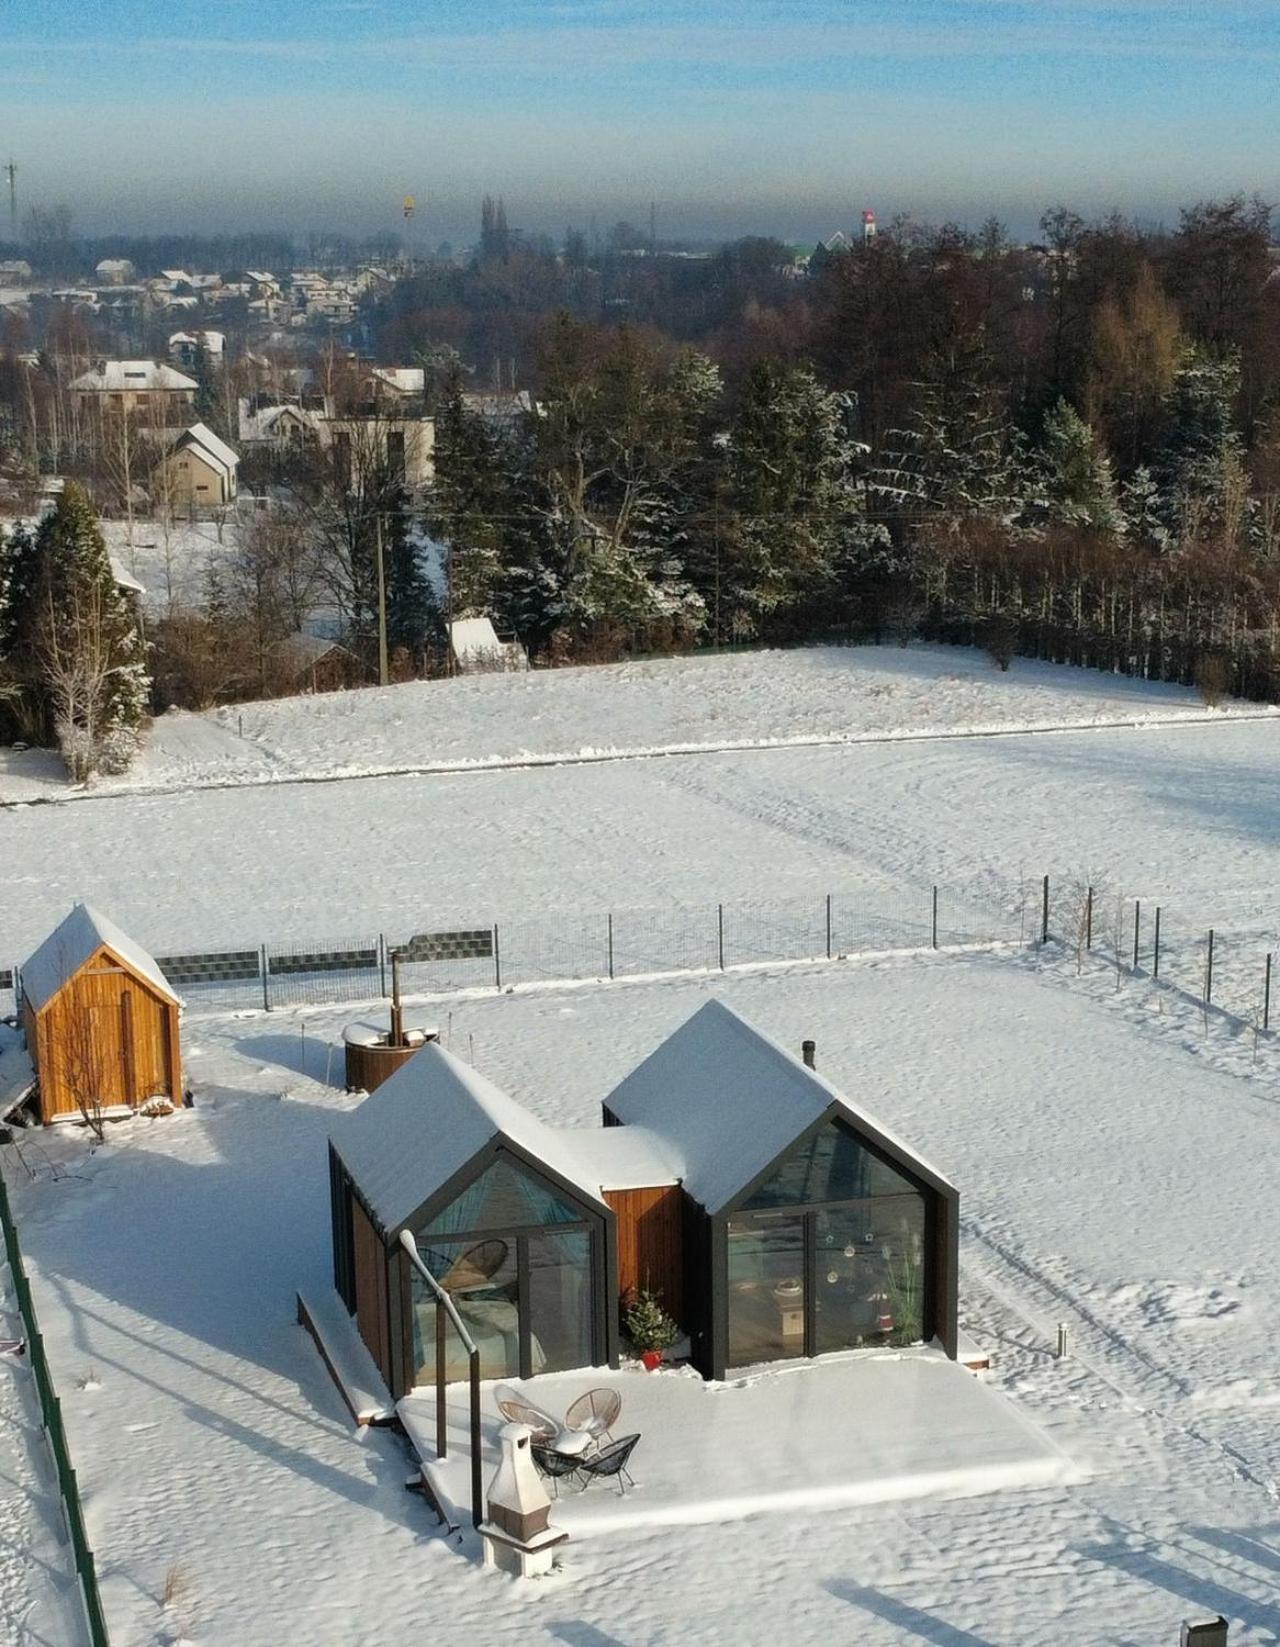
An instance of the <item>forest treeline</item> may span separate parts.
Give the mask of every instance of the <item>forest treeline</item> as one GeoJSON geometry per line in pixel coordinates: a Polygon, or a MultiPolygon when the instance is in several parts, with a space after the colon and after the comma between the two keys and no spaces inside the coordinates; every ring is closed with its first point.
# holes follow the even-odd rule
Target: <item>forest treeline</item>
{"type": "Polygon", "coordinates": [[[489,247],[468,269],[422,271],[373,308],[373,324],[400,355],[445,344],[476,359],[519,351],[536,409],[499,420],[470,404],[461,372],[441,373],[437,405],[437,474],[427,524],[446,549],[448,613],[490,611],[535,650],[583,657],[697,642],[921,633],[989,643],[1003,662],[1016,651],[1273,697],[1280,685],[1280,284],[1265,203],[1236,198],[1187,209],[1176,232],[1149,232],[1118,218],[1090,224],[1062,208],[1045,215],[1041,245],[1015,247],[994,223],[978,234],[895,225],[871,243],[820,255],[803,280],[776,242],[741,242],[704,261],[634,258],[643,290],[601,317],[598,269],[516,246],[489,247]]]}

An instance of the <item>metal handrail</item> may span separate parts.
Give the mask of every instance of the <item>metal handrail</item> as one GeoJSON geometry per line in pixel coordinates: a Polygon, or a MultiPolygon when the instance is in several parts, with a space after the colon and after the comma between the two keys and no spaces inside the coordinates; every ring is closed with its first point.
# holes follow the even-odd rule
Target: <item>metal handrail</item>
{"type": "MultiPolygon", "coordinates": [[[[440,1284],[423,1261],[412,1231],[401,1230],[400,1242],[417,1272],[425,1281],[455,1327],[468,1354],[469,1370],[472,1520],[475,1527],[479,1527],[483,1518],[482,1509],[479,1351],[461,1318],[450,1294],[440,1284]]],[[[436,1336],[436,1428],[437,1454],[442,1459],[447,1456],[447,1427],[444,1318],[438,1306],[436,1336]]]]}

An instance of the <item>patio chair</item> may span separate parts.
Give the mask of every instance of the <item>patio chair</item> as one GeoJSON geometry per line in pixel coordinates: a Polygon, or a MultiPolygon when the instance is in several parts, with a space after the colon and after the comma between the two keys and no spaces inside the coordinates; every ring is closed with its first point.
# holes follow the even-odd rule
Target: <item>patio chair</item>
{"type": "Polygon", "coordinates": [[[617,1422],[622,1408],[621,1396],[615,1389],[597,1388],[589,1391],[572,1402],[566,1412],[565,1428],[586,1431],[596,1443],[613,1441],[612,1428],[617,1422]]]}
{"type": "Polygon", "coordinates": [[[560,1427],[552,1417],[533,1406],[508,1387],[499,1386],[494,1394],[495,1404],[503,1418],[508,1422],[527,1425],[533,1432],[533,1441],[541,1443],[549,1442],[559,1433],[560,1427]]]}
{"type": "Polygon", "coordinates": [[[634,1482],[627,1469],[627,1464],[632,1453],[641,1438],[639,1434],[624,1437],[605,1448],[578,1461],[578,1466],[587,1477],[597,1479],[617,1478],[619,1494],[625,1496],[625,1483],[634,1487],[634,1482]]]}
{"type": "MultiPolygon", "coordinates": [[[[551,1483],[552,1495],[558,1499],[560,1480],[580,1475],[586,1464],[584,1459],[560,1453],[547,1443],[534,1440],[530,1445],[530,1452],[536,1468],[551,1483]]],[[[579,1479],[579,1487],[586,1485],[579,1479]]]]}
{"type": "Polygon", "coordinates": [[[485,1288],[507,1261],[508,1245],[505,1241],[494,1238],[477,1243],[460,1254],[440,1280],[440,1284],[448,1293],[467,1292],[485,1288]]]}

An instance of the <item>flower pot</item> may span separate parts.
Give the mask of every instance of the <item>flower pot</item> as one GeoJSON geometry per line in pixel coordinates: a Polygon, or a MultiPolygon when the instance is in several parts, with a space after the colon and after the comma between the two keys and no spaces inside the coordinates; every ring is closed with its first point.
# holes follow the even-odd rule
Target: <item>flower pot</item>
{"type": "Polygon", "coordinates": [[[646,1349],[641,1354],[641,1360],[646,1370],[651,1371],[655,1370],[662,1364],[663,1352],[658,1349],[646,1349]]]}

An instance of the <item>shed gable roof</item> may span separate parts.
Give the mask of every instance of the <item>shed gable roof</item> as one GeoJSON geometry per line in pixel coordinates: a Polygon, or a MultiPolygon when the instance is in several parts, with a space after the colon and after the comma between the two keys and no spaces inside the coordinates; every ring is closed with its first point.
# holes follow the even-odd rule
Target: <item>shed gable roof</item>
{"type": "Polygon", "coordinates": [[[679,1159],[685,1190],[712,1214],[727,1206],[805,1132],[828,1115],[842,1118],[904,1168],[943,1190],[953,1190],[948,1180],[867,1112],[849,1101],[834,1085],[718,1000],[709,1000],[612,1091],[604,1105],[619,1122],[644,1126],[667,1141],[679,1159]]]}
{"type": "Polygon", "coordinates": [[[77,904],[20,968],[23,996],[38,1012],[100,948],[106,947],[127,967],[166,998],[176,1003],[179,999],[152,956],[106,917],[84,904],[77,904]]]}

